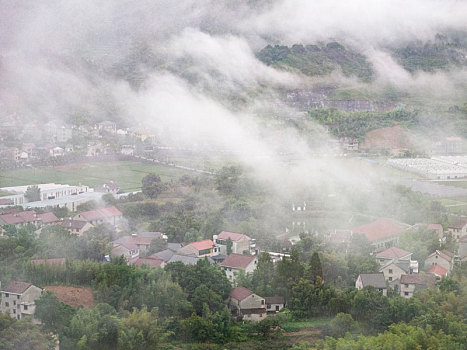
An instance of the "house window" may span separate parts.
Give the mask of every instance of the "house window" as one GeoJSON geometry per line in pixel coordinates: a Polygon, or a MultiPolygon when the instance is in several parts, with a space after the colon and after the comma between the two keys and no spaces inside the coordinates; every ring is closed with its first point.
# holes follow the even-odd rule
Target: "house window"
{"type": "Polygon", "coordinates": [[[389,281],[392,281],[392,277],[389,277],[389,281]]]}
{"type": "Polygon", "coordinates": [[[9,297],[9,293],[5,293],[5,297],[8,298],[9,297]]]}
{"type": "Polygon", "coordinates": [[[267,304],[267,309],[271,309],[271,305],[269,304],[267,304]]]}
{"type": "Polygon", "coordinates": [[[16,309],[13,309],[13,313],[16,314],[16,309]]]}
{"type": "Polygon", "coordinates": [[[279,310],[279,305],[275,305],[277,306],[275,308],[277,313],[279,310]]]}
{"type": "Polygon", "coordinates": [[[261,305],[264,305],[265,303],[265,301],[263,300],[261,300],[261,305]]]}
{"type": "Polygon", "coordinates": [[[20,319],[20,315],[17,315],[17,319],[19,320],[20,319]]]}
{"type": "Polygon", "coordinates": [[[407,284],[403,285],[407,288],[410,286],[407,284]]]}
{"type": "Polygon", "coordinates": [[[389,273],[392,274],[393,272],[393,270],[391,269],[389,269],[389,273]]]}
{"type": "Polygon", "coordinates": [[[16,300],[14,300],[13,303],[13,305],[16,305],[16,300]]]}
{"type": "Polygon", "coordinates": [[[409,295],[409,292],[404,292],[404,295],[407,296],[409,295]]]}
{"type": "Polygon", "coordinates": [[[9,302],[5,302],[5,307],[9,307],[9,302]]]}
{"type": "Polygon", "coordinates": [[[17,299],[20,299],[20,295],[17,295],[17,299]]]}
{"type": "Polygon", "coordinates": [[[24,305],[24,310],[28,310],[28,305],[24,305]]]}

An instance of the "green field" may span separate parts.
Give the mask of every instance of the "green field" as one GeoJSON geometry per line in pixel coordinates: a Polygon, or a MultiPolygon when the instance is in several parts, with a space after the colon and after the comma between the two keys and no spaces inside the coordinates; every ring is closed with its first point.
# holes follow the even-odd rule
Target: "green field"
{"type": "Polygon", "coordinates": [[[141,187],[141,181],[144,176],[150,173],[155,173],[159,175],[164,182],[174,179],[186,174],[195,174],[185,170],[157,165],[138,163],[140,162],[125,162],[80,163],[61,166],[33,168],[25,168],[0,172],[0,187],[4,187],[45,183],[56,183],[74,185],[83,184],[91,187],[95,187],[107,182],[112,181],[116,182],[123,191],[138,191],[141,187]]]}

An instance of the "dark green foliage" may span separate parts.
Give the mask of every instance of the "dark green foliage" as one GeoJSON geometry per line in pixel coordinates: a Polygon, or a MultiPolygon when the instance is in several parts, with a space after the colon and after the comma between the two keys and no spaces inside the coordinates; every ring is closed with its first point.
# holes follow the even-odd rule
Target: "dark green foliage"
{"type": "Polygon", "coordinates": [[[51,336],[40,331],[40,327],[34,324],[29,320],[21,320],[19,321],[7,315],[0,313],[0,350],[51,350],[55,349],[55,343],[51,336]]]}
{"type": "Polygon", "coordinates": [[[303,74],[312,76],[327,75],[336,70],[340,71],[346,76],[355,76],[365,81],[370,81],[373,75],[373,70],[371,64],[367,61],[365,56],[349,49],[336,42],[331,42],[326,45],[294,45],[290,48],[286,46],[281,46],[277,45],[273,46],[269,45],[262,49],[258,54],[258,58],[263,62],[269,65],[286,69],[297,69],[303,74]]]}
{"type": "Polygon", "coordinates": [[[26,191],[24,195],[26,199],[30,202],[40,201],[41,199],[41,195],[40,188],[36,185],[32,185],[34,186],[28,186],[26,191]]]}
{"type": "Polygon", "coordinates": [[[332,321],[330,322],[329,327],[330,335],[337,338],[344,337],[347,332],[354,333],[358,332],[359,328],[358,323],[353,319],[351,315],[343,313],[338,313],[332,321]]]}
{"type": "Polygon", "coordinates": [[[98,206],[96,202],[94,201],[90,201],[77,205],[76,210],[77,213],[89,211],[98,208],[98,206]]]}
{"type": "Polygon", "coordinates": [[[61,302],[50,292],[45,292],[39,299],[35,300],[35,317],[40,320],[46,330],[54,333],[55,334],[61,334],[64,328],[69,326],[70,322],[76,311],[70,306],[61,302]]]}
{"type": "Polygon", "coordinates": [[[232,249],[233,243],[230,237],[229,237],[226,242],[226,251],[227,255],[230,255],[232,253],[232,249]]]}
{"type": "Polygon", "coordinates": [[[317,252],[314,252],[311,258],[310,265],[310,279],[314,284],[319,279],[317,278],[323,279],[323,272],[322,268],[321,261],[317,252]]]}
{"type": "Polygon", "coordinates": [[[391,112],[375,112],[361,111],[347,112],[334,109],[316,109],[308,112],[310,118],[320,123],[329,127],[331,133],[337,137],[350,137],[358,139],[363,139],[367,132],[376,129],[394,126],[396,122],[408,127],[418,125],[418,112],[399,109],[391,112]]]}
{"type": "Polygon", "coordinates": [[[142,180],[142,192],[146,197],[154,199],[161,193],[163,189],[163,185],[161,180],[159,176],[153,173],[146,175],[142,180]]]}

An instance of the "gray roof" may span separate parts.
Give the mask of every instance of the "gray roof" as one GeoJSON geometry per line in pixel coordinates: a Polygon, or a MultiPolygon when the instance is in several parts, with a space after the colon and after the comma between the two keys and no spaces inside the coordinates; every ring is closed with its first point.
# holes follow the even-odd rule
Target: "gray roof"
{"type": "Polygon", "coordinates": [[[392,260],[382,267],[381,267],[380,271],[388,266],[392,264],[394,264],[403,270],[404,272],[409,273],[410,271],[410,261],[408,260],[399,260],[395,259],[393,260],[392,260]]]}
{"type": "Polygon", "coordinates": [[[173,251],[169,249],[165,249],[165,250],[158,252],[154,254],[152,254],[162,259],[166,262],[168,262],[172,257],[175,253],[173,251]]]}
{"type": "Polygon", "coordinates": [[[168,249],[169,249],[175,252],[179,250],[182,246],[182,244],[178,243],[168,243],[168,249]]]}
{"type": "MultiPolygon", "coordinates": [[[[193,255],[184,255],[174,254],[166,263],[177,262],[179,261],[186,265],[193,265],[197,264],[198,261],[204,259],[204,257],[202,258],[197,257],[193,255]]],[[[211,258],[207,257],[208,260],[211,264],[215,262],[211,259],[211,258]]]]}
{"type": "Polygon", "coordinates": [[[375,288],[386,288],[386,282],[383,273],[374,273],[370,274],[360,274],[361,279],[362,281],[363,287],[371,286],[375,288]]]}

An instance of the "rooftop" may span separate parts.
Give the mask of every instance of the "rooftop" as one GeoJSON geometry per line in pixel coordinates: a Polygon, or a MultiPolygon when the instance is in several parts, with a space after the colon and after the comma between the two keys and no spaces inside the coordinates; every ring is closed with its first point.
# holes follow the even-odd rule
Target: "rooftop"
{"type": "Polygon", "coordinates": [[[403,232],[410,228],[410,225],[403,223],[401,223],[395,220],[386,218],[382,218],[370,223],[356,227],[352,229],[353,233],[362,234],[367,237],[370,242],[375,242],[399,235],[403,232]]]}
{"type": "Polygon", "coordinates": [[[248,238],[250,238],[244,234],[240,233],[229,232],[227,231],[222,231],[218,236],[218,238],[222,240],[226,240],[230,238],[233,241],[238,241],[245,237],[248,238]]]}
{"type": "Polygon", "coordinates": [[[409,252],[399,248],[393,247],[390,248],[385,250],[381,252],[376,255],[376,258],[397,259],[400,258],[413,254],[409,252]]]}
{"type": "Polygon", "coordinates": [[[240,301],[246,298],[252,294],[253,294],[253,292],[243,287],[237,287],[230,292],[230,297],[239,301],[240,301]]]}
{"type": "Polygon", "coordinates": [[[199,251],[207,249],[211,249],[214,245],[213,241],[209,239],[208,239],[206,240],[205,240],[194,242],[189,243],[189,245],[199,251]]]}
{"type": "Polygon", "coordinates": [[[440,276],[447,276],[448,272],[448,270],[443,267],[439,265],[435,265],[430,268],[430,269],[425,272],[428,274],[432,274],[440,276]]]}
{"type": "Polygon", "coordinates": [[[21,294],[25,292],[32,284],[31,283],[15,281],[11,281],[3,291],[4,292],[16,294],[21,294]]]}
{"type": "Polygon", "coordinates": [[[80,213],[78,215],[79,218],[82,218],[87,221],[97,220],[101,219],[110,218],[117,216],[122,216],[122,213],[115,207],[113,206],[105,208],[101,208],[93,210],[80,213]]]}
{"type": "Polygon", "coordinates": [[[220,265],[223,266],[227,267],[240,268],[244,269],[257,258],[253,257],[255,256],[232,253],[226,257],[220,265]]]}
{"type": "Polygon", "coordinates": [[[434,275],[430,274],[413,274],[409,275],[402,275],[400,281],[401,284],[411,284],[422,285],[431,286],[435,285],[436,281],[436,277],[434,275]]]}
{"type": "Polygon", "coordinates": [[[362,283],[364,287],[371,286],[375,288],[386,288],[386,282],[383,273],[373,273],[371,274],[360,274],[360,277],[362,281],[362,283]]]}

